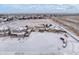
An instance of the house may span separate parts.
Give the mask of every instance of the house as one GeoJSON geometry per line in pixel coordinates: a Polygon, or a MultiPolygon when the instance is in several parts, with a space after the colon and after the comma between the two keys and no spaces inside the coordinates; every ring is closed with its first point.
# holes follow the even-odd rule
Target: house
{"type": "Polygon", "coordinates": [[[10,36],[20,36],[18,37],[24,36],[25,33],[27,29],[28,28],[21,26],[17,27],[11,27],[10,30],[11,33],[10,36]]]}
{"type": "Polygon", "coordinates": [[[1,25],[3,26],[0,26],[0,36],[4,36],[8,35],[9,31],[8,32],[9,28],[5,25],[1,25]]]}
{"type": "Polygon", "coordinates": [[[5,18],[6,19],[0,18],[0,22],[4,22],[8,20],[5,18]]]}

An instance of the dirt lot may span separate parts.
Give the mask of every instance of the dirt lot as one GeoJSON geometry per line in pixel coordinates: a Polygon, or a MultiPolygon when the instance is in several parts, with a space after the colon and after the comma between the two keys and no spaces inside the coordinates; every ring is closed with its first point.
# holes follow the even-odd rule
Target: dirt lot
{"type": "Polygon", "coordinates": [[[79,16],[63,16],[61,17],[53,17],[52,20],[60,24],[61,25],[62,25],[67,29],[75,34],[75,35],[79,36],[79,16]]]}

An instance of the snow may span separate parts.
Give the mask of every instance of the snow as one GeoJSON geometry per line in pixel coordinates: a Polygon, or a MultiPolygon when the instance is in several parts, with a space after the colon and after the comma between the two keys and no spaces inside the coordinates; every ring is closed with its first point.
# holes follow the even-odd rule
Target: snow
{"type": "Polygon", "coordinates": [[[17,51],[19,53],[22,52],[25,54],[41,54],[39,53],[44,54],[49,54],[53,53],[58,54],[59,52],[59,50],[60,52],[62,48],[63,50],[62,44],[63,46],[63,43],[60,39],[61,35],[63,37],[65,36],[63,34],[53,33],[43,32],[45,33],[36,32],[32,32],[30,36],[31,37],[26,38],[28,37],[23,38],[19,38],[15,37],[11,38],[13,37],[4,37],[0,38],[0,52],[4,51],[2,52],[4,53],[0,53],[1,54],[6,54],[10,53],[11,54],[16,54],[17,51]],[[21,40],[18,40],[19,39],[21,40]]]}
{"type": "MultiPolygon", "coordinates": [[[[50,32],[52,33],[48,32],[41,32],[43,33],[39,32],[32,32],[29,37],[12,37],[10,36],[0,37],[0,54],[73,54],[74,53],[73,48],[73,44],[74,46],[77,45],[72,42],[76,42],[74,40],[74,38],[72,38],[68,33],[67,36],[69,37],[65,37],[64,34],[66,33],[56,33],[50,32]],[[60,39],[60,37],[64,37],[62,38],[67,39],[67,47],[65,48],[62,47],[63,43],[60,39]]],[[[18,27],[22,25],[23,26],[27,25],[34,26],[38,24],[42,24],[45,23],[43,24],[52,23],[53,26],[50,28],[54,29],[53,28],[60,30],[63,30],[63,28],[62,28],[57,24],[53,22],[53,24],[50,20],[49,22],[49,19],[43,19],[45,20],[40,19],[42,20],[35,20],[37,21],[33,20],[27,21],[28,20],[24,21],[20,21],[18,20],[13,22],[7,23],[5,24],[8,25],[10,27],[15,26],[13,27],[17,27],[18,25],[18,27]]],[[[78,43],[77,41],[76,43],[78,43]]]]}

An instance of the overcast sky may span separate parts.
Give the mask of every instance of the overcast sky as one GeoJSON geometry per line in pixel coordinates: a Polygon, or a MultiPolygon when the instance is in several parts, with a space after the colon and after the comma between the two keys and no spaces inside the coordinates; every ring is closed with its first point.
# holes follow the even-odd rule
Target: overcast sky
{"type": "Polygon", "coordinates": [[[42,4],[0,4],[0,13],[79,13],[79,5],[67,5],[65,4],[66,5],[59,4],[61,5],[53,4],[49,4],[51,5],[45,4],[46,5],[42,4]]]}

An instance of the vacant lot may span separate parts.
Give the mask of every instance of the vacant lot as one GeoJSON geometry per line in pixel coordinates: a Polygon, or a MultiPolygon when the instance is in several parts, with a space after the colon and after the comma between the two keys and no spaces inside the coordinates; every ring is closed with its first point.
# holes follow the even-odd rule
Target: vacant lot
{"type": "Polygon", "coordinates": [[[53,17],[52,20],[56,22],[57,23],[58,23],[63,26],[69,31],[73,32],[75,35],[79,36],[79,16],[64,16],[60,17],[53,17]]]}

